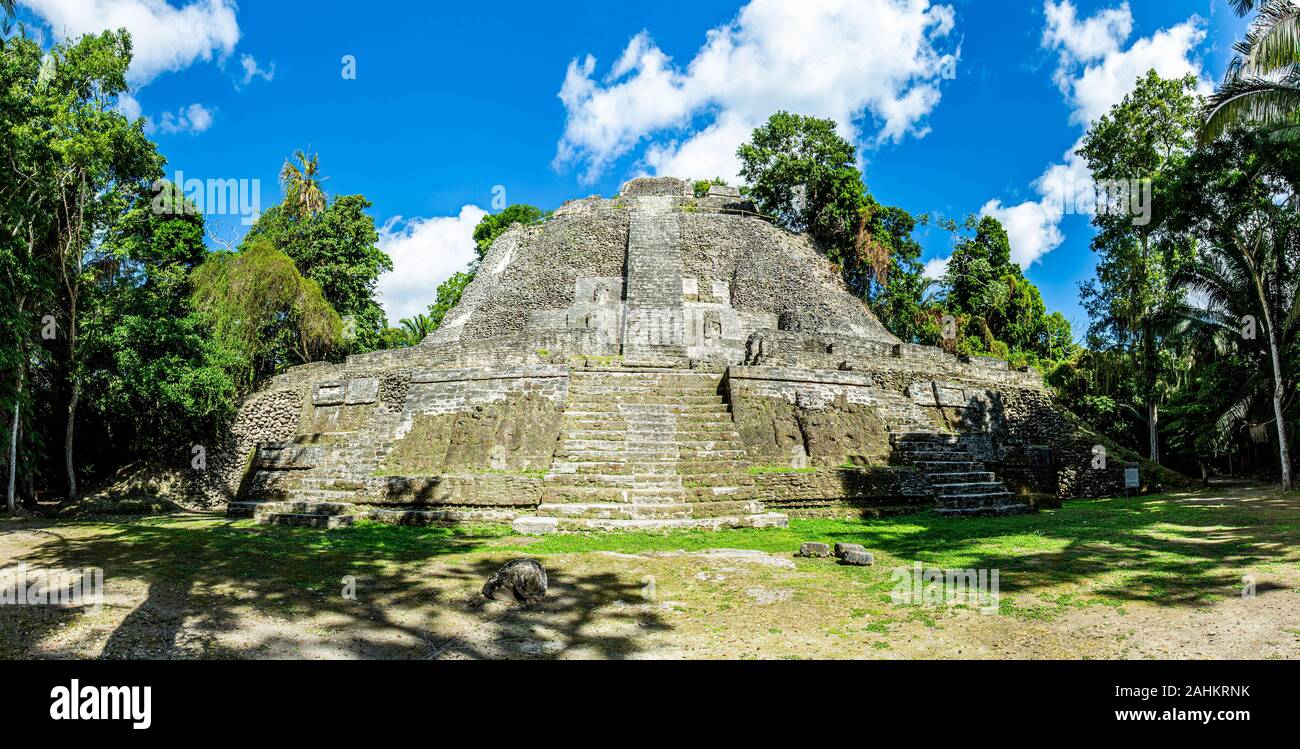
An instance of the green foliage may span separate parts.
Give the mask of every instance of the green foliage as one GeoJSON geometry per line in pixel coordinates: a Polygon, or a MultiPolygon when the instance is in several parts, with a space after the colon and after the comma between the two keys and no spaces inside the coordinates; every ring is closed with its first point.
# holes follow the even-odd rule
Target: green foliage
{"type": "Polygon", "coordinates": [[[1091,246],[1098,256],[1096,279],[1082,286],[1082,302],[1092,321],[1088,338],[1093,349],[1111,349],[1128,354],[1130,365],[1142,371],[1142,378],[1130,393],[1110,393],[1121,401],[1143,400],[1146,411],[1148,454],[1154,461],[1159,458],[1158,410],[1168,394],[1169,373],[1158,355],[1170,333],[1171,312],[1182,304],[1183,292],[1172,280],[1191,253],[1191,243],[1170,224],[1170,208],[1177,203],[1174,187],[1178,174],[1192,150],[1199,106],[1193,76],[1172,80],[1162,79],[1153,71],[1138,80],[1135,90],[1090,127],[1079,153],[1087,162],[1095,179],[1134,186],[1149,185],[1150,216],[1138,217],[1128,210],[1099,210],[1093,220],[1098,232],[1091,246]]]}
{"type": "Polygon", "coordinates": [[[698,180],[693,183],[693,193],[696,198],[703,198],[707,196],[712,186],[728,186],[728,182],[720,177],[709,180],[698,180]]]}
{"type": "MultiPolygon", "coordinates": [[[[831,261],[838,265],[851,291],[866,300],[884,325],[905,341],[919,340],[923,333],[924,297],[927,285],[919,259],[922,249],[912,236],[918,221],[903,209],[883,206],[868,194],[856,164],[855,147],[837,134],[835,121],[777,112],[738,151],[749,194],[760,210],[789,230],[808,233],[831,261]]],[[[707,190],[707,183],[697,183],[697,190],[707,190]]]]}
{"type": "Polygon", "coordinates": [[[465,289],[473,279],[475,275],[473,271],[467,271],[454,274],[438,286],[436,299],[429,307],[428,324],[430,333],[440,327],[447,313],[459,303],[465,289]]]}
{"type": "Polygon", "coordinates": [[[236,380],[245,391],[256,382],[289,366],[318,360],[341,343],[343,321],[325,298],[319,284],[301,274],[291,258],[262,237],[249,242],[240,253],[219,252],[211,254],[193,274],[194,301],[212,325],[217,343],[238,363],[236,380]]]}
{"type": "Polygon", "coordinates": [[[203,219],[171,183],[160,183],[157,196],[145,195],[113,226],[105,242],[84,333],[85,403],[95,420],[90,429],[104,432],[99,454],[122,454],[146,458],[211,439],[232,415],[236,389],[228,368],[231,362],[211,340],[201,316],[189,305],[189,273],[204,259],[203,219]]]}
{"type": "Polygon", "coordinates": [[[289,214],[298,219],[309,219],[326,209],[327,199],[323,189],[323,181],[328,178],[320,178],[319,165],[319,154],[309,155],[300,150],[295,153],[296,164],[291,160],[286,160],[281,168],[280,179],[284,195],[283,204],[289,214]]]}
{"type": "Polygon", "coordinates": [[[397,328],[389,328],[385,333],[386,348],[402,348],[416,346],[429,334],[436,328],[429,317],[423,314],[418,314],[413,318],[403,318],[399,323],[401,327],[397,328]]]}
{"type": "Polygon", "coordinates": [[[304,217],[295,214],[283,205],[268,209],[249,232],[242,246],[264,239],[291,258],[301,273],[319,284],[326,300],[348,323],[344,330],[349,334],[338,354],[357,353],[383,348],[387,322],[382,309],[374,299],[374,292],[379,276],[393,268],[392,259],[378,247],[378,234],[372,217],[364,211],[373,205],[361,195],[338,196],[323,210],[304,217]]]}
{"type": "MultiPolygon", "coordinates": [[[[1055,366],[1057,361],[1070,357],[1074,351],[1073,334],[1069,322],[1059,313],[1048,314],[1039,289],[1024,276],[1019,266],[1012,262],[1008,235],[998,219],[986,216],[980,219],[968,218],[964,224],[973,234],[957,240],[944,279],[945,295],[923,327],[922,339],[958,354],[992,356],[1008,360],[1014,366],[1032,365],[1046,372],[1055,366]],[[947,339],[943,336],[941,318],[949,315],[955,324],[955,337],[947,339]]],[[[957,231],[954,222],[945,227],[957,231]]]]}
{"type": "Polygon", "coordinates": [[[526,226],[543,221],[549,214],[533,206],[525,204],[515,204],[509,206],[497,214],[490,214],[481,219],[473,233],[478,260],[482,261],[495,240],[516,222],[526,226]]]}
{"type": "Polygon", "coordinates": [[[750,142],[742,145],[737,152],[742,164],[741,175],[751,187],[749,193],[761,211],[774,217],[788,229],[809,234],[835,263],[851,260],[866,199],[861,173],[856,166],[856,149],[838,134],[834,120],[801,116],[782,111],[771,116],[768,122],[754,131],[750,142]]]}
{"type": "MultiPolygon", "coordinates": [[[[1246,37],[1234,45],[1235,55],[1222,86],[1207,102],[1205,123],[1201,131],[1201,143],[1207,144],[1236,129],[1259,127],[1280,132],[1290,138],[1300,137],[1300,6],[1289,0],[1263,0],[1246,37]]],[[[1238,13],[1243,15],[1253,8],[1251,0],[1234,0],[1238,13]]]]}
{"type": "Polygon", "coordinates": [[[0,40],[0,72],[4,101],[0,122],[5,156],[0,179],[6,227],[2,263],[17,286],[7,337],[18,343],[17,370],[6,404],[11,409],[24,380],[31,382],[33,394],[26,402],[40,406],[22,432],[48,443],[61,434],[64,447],[60,466],[70,495],[76,494],[76,428],[86,370],[82,329],[94,313],[93,286],[101,273],[99,240],[130,205],[142,186],[161,175],[162,160],[138,123],[130,123],[116,109],[116,98],[127,91],[126,75],[131,59],[131,39],[124,30],[93,35],[54,45],[47,51],[25,36],[0,40]],[[32,322],[47,315],[54,317],[60,330],[56,344],[36,344],[32,322]]]}

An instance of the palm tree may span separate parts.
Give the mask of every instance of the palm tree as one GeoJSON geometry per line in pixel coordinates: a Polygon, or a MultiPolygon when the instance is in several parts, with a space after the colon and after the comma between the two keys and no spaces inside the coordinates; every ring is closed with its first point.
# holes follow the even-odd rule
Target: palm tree
{"type": "Polygon", "coordinates": [[[407,346],[416,346],[435,329],[432,320],[423,314],[418,314],[413,318],[404,318],[400,320],[407,346]]]}
{"type": "Polygon", "coordinates": [[[1300,129],[1300,3],[1296,0],[1233,0],[1233,6],[1242,16],[1258,5],[1259,12],[1245,38],[1234,45],[1236,55],[1230,65],[1223,86],[1208,100],[1206,122],[1201,133],[1202,142],[1212,141],[1231,128],[1251,123],[1273,128],[1300,129]]]}
{"type": "Polygon", "coordinates": [[[1262,315],[1261,327],[1266,333],[1272,384],[1272,389],[1267,387],[1267,376],[1262,372],[1247,379],[1218,421],[1219,431],[1224,432],[1232,424],[1242,420],[1260,395],[1269,391],[1278,441],[1282,489],[1289,492],[1293,485],[1284,411],[1286,383],[1281,354],[1296,341],[1300,294],[1296,284],[1298,268],[1277,256],[1289,254],[1283,246],[1290,240],[1271,228],[1260,231],[1253,242],[1224,247],[1204,245],[1199,257],[1188,266],[1180,280],[1188,288],[1203,295],[1204,305],[1189,312],[1188,316],[1202,324],[1241,335],[1241,321],[1245,315],[1262,315]],[[1287,267],[1290,271],[1286,278],[1277,279],[1274,270],[1287,267]]]}
{"type": "Polygon", "coordinates": [[[1220,426],[1242,420],[1260,393],[1267,390],[1268,371],[1272,379],[1271,402],[1278,445],[1283,491],[1293,488],[1291,462],[1284,410],[1289,381],[1285,365],[1300,336],[1300,211],[1275,199],[1281,190],[1295,191],[1295,185],[1283,184],[1291,162],[1291,144],[1271,138],[1268,132],[1244,130],[1234,138],[1217,141],[1195,157],[1178,191],[1189,230],[1198,240],[1196,254],[1176,275],[1173,281],[1193,293],[1200,302],[1187,316],[1203,324],[1230,332],[1244,348],[1260,351],[1260,337],[1267,359],[1258,376],[1248,378],[1220,422],[1220,426]]]}
{"type": "Polygon", "coordinates": [[[284,202],[299,218],[309,218],[324,210],[326,206],[326,197],[321,184],[327,179],[319,176],[319,154],[309,155],[299,149],[295,154],[298,164],[286,159],[280,173],[280,179],[284,192],[284,202]]]}

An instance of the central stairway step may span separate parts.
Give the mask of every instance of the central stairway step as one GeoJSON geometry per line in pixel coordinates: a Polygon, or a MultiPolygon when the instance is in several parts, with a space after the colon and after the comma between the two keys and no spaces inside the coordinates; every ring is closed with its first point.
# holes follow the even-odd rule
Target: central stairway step
{"type": "Polygon", "coordinates": [[[762,513],[749,515],[734,515],[665,519],[612,519],[536,517],[532,516],[517,518],[512,525],[516,532],[526,534],[544,534],[554,532],[612,531],[662,531],[703,529],[714,530],[729,528],[783,528],[789,526],[786,515],[775,513],[762,513]]]}

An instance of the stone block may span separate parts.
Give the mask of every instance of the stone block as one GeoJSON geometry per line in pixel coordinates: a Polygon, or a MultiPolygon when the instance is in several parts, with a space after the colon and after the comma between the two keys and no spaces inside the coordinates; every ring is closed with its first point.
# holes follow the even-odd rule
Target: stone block
{"type": "Polygon", "coordinates": [[[312,405],[317,406],[341,405],[345,402],[346,396],[346,385],[343,383],[320,383],[314,386],[312,401],[312,405]]]}
{"type": "Polygon", "coordinates": [[[368,404],[374,403],[378,400],[379,382],[378,378],[363,378],[349,381],[347,385],[345,403],[349,405],[368,404]]]}
{"type": "Polygon", "coordinates": [[[837,543],[834,548],[835,556],[842,558],[849,552],[866,552],[865,547],[859,544],[837,543]]]}
{"type": "Polygon", "coordinates": [[[828,544],[822,543],[805,542],[801,544],[800,548],[799,555],[803,557],[818,558],[830,557],[831,550],[828,544]]]}
{"type": "Polygon", "coordinates": [[[624,183],[620,190],[620,196],[625,198],[642,197],[694,197],[693,185],[685,180],[669,177],[648,177],[634,179],[624,183]]]}
{"type": "Polygon", "coordinates": [[[855,566],[870,566],[874,564],[874,557],[871,553],[864,551],[847,551],[841,558],[841,563],[846,565],[855,566]]]}
{"type": "Polygon", "coordinates": [[[938,402],[934,390],[933,383],[929,381],[919,381],[908,385],[906,389],[906,394],[916,404],[922,406],[937,406],[938,402]]]}
{"type": "Polygon", "coordinates": [[[965,408],[970,407],[970,398],[965,390],[959,386],[948,383],[934,383],[934,397],[940,407],[965,408]]]}
{"type": "Polygon", "coordinates": [[[558,528],[559,521],[557,518],[535,517],[517,517],[512,523],[513,532],[529,535],[543,535],[555,532],[558,528]]]}

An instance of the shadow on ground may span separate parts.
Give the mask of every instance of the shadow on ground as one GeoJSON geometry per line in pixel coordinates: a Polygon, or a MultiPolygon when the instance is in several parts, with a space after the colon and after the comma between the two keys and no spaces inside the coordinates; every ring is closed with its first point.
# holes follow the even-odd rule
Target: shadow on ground
{"type": "MultiPolygon", "coordinates": [[[[135,606],[109,633],[98,657],[137,659],[294,657],[427,658],[553,657],[576,647],[591,657],[614,659],[632,657],[640,650],[637,633],[667,627],[656,615],[637,613],[631,628],[618,628],[618,634],[600,634],[590,626],[598,616],[606,623],[623,618],[614,603],[639,597],[639,586],[606,572],[575,577],[552,569],[550,594],[542,605],[528,610],[512,601],[483,603],[476,591],[513,553],[491,550],[492,534],[457,528],[400,528],[365,526],[329,532],[307,529],[269,528],[197,516],[89,526],[95,532],[77,533],[78,526],[31,525],[14,532],[39,534],[39,540],[11,563],[53,569],[103,568],[109,596],[108,607],[135,606]],[[320,651],[303,650],[293,624],[305,621],[324,644],[320,651]],[[253,608],[271,623],[250,627],[245,615],[253,608]],[[135,587],[129,603],[114,602],[114,591],[135,587]],[[344,597],[345,578],[355,579],[355,599],[344,597]],[[468,554],[469,558],[439,561],[443,557],[468,554]],[[147,588],[139,605],[140,585],[147,588]]],[[[60,656],[38,645],[80,613],[67,608],[23,606],[0,612],[3,652],[9,657],[60,656]]]]}
{"type": "MultiPolygon", "coordinates": [[[[1230,486],[1203,491],[1156,496],[1067,502],[1063,509],[1015,517],[950,519],[931,512],[887,521],[864,520],[862,530],[850,528],[828,534],[832,543],[839,541],[860,543],[899,558],[974,569],[1000,569],[1003,592],[1028,592],[1065,583],[1092,584],[1091,593],[1120,601],[1139,601],[1161,605],[1207,605],[1219,596],[1240,594],[1248,571],[1277,562],[1295,562],[1300,544],[1300,502],[1295,494],[1284,495],[1259,486],[1230,486]],[[906,533],[898,532],[899,524],[910,527],[906,533]]],[[[1263,583],[1254,587],[1257,596],[1286,588],[1263,583]]]]}

